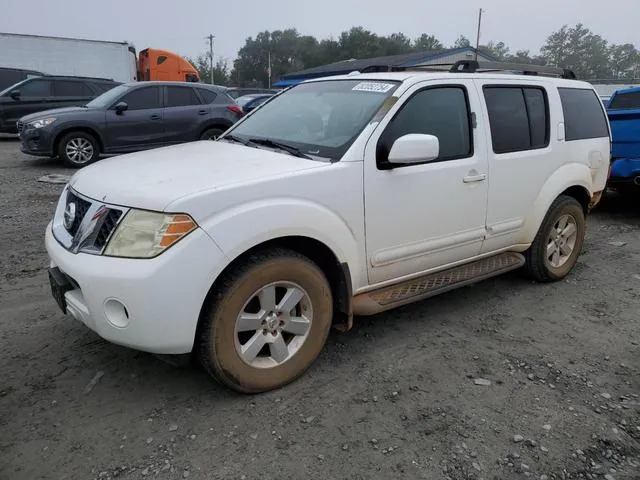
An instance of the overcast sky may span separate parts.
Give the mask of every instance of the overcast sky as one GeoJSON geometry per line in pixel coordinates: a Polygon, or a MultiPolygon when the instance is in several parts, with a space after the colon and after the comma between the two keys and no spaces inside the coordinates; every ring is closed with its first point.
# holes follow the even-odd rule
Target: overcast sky
{"type": "Polygon", "coordinates": [[[209,49],[205,36],[215,34],[215,55],[232,60],[246,38],[264,30],[273,30],[294,27],[300,32],[322,38],[338,35],[352,26],[361,25],[379,34],[402,32],[412,38],[424,32],[433,34],[446,45],[452,44],[460,33],[475,41],[478,8],[482,6],[484,11],[481,43],[489,40],[504,41],[512,50],[529,49],[536,53],[548,34],[566,24],[582,23],[612,43],[633,43],[640,48],[640,36],[638,8],[640,0],[439,0],[278,0],[269,2],[262,0],[181,0],[177,1],[159,0],[36,0],[20,1],[0,0],[0,32],[77,37],[94,39],[133,42],[138,51],[148,47],[162,48],[192,57],[209,49]]]}

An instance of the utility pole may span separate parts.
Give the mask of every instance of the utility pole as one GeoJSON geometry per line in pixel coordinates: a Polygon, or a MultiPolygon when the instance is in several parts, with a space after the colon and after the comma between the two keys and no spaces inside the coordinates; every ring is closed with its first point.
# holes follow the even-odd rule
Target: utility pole
{"type": "Polygon", "coordinates": [[[213,42],[215,37],[212,33],[205,38],[207,38],[209,42],[209,46],[210,68],[210,82],[213,86],[214,82],[214,65],[213,46],[213,42]]]}
{"type": "Polygon", "coordinates": [[[271,64],[271,54],[269,50],[268,55],[268,67],[267,71],[268,75],[268,87],[270,90],[271,86],[271,77],[272,73],[271,64]]]}
{"type": "Polygon", "coordinates": [[[475,61],[477,61],[478,57],[479,43],[480,39],[481,25],[483,9],[481,7],[479,10],[478,22],[477,33],[476,45],[475,54],[475,61]]]}

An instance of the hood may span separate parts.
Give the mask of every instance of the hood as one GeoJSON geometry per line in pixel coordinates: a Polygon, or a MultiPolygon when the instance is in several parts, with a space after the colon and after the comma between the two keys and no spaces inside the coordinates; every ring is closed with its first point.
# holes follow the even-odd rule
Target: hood
{"type": "Polygon", "coordinates": [[[316,168],[327,167],[327,163],[292,156],[288,154],[234,144],[224,141],[198,141],[189,143],[118,156],[103,160],[84,168],[74,175],[69,183],[73,189],[86,196],[102,202],[123,206],[162,211],[173,201],[192,194],[232,187],[316,168]]]}
{"type": "Polygon", "coordinates": [[[63,116],[66,114],[73,114],[77,117],[77,112],[87,112],[91,110],[83,107],[67,107],[61,108],[53,109],[42,111],[24,116],[19,120],[25,123],[44,118],[55,116],[63,116]]]}

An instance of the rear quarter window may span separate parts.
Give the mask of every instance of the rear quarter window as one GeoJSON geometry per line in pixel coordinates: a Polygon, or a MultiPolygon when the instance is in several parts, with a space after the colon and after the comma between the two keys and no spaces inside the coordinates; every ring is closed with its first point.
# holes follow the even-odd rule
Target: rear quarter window
{"type": "Polygon", "coordinates": [[[565,133],[565,141],[571,141],[594,138],[609,137],[609,130],[605,114],[603,110],[602,105],[595,91],[590,89],[558,88],[561,100],[564,115],[565,133]]]}

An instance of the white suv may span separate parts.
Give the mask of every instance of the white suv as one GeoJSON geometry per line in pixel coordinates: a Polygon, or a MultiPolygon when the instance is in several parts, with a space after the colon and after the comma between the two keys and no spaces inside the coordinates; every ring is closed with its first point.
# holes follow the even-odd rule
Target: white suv
{"type": "Polygon", "coordinates": [[[520,267],[540,282],[564,278],[575,264],[585,237],[585,216],[604,190],[609,168],[610,132],[603,105],[589,83],[541,75],[407,71],[342,76],[308,81],[280,93],[241,120],[216,141],[203,141],[117,157],[99,162],[76,173],[63,192],[46,236],[52,291],[61,308],[112,343],[161,354],[195,353],[208,372],[228,387],[243,392],[259,392],[279,387],[302,375],[321,351],[332,326],[348,330],[354,315],[371,315],[520,267]]]}

